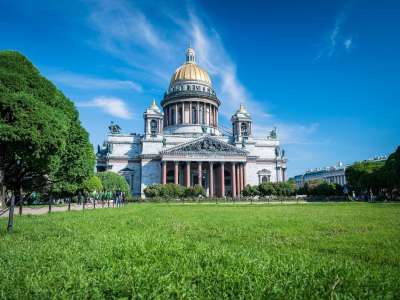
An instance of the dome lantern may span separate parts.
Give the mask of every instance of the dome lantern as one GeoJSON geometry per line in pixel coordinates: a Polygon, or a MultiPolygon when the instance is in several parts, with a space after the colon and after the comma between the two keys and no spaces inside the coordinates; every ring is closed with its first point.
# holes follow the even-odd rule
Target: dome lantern
{"type": "Polygon", "coordinates": [[[193,48],[189,47],[186,52],[186,63],[196,63],[195,60],[195,52],[193,48]]]}

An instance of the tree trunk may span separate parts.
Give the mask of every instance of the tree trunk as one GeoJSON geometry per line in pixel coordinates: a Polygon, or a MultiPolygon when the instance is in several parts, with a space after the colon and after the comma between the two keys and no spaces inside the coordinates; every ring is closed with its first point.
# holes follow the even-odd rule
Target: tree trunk
{"type": "Polygon", "coordinates": [[[20,186],[18,199],[19,203],[19,215],[22,215],[23,203],[23,195],[22,186],[21,188],[20,186]]]}
{"type": "Polygon", "coordinates": [[[9,211],[9,216],[7,229],[8,233],[12,233],[13,229],[13,221],[14,213],[15,199],[14,192],[11,197],[11,201],[9,211]]]}
{"type": "Polygon", "coordinates": [[[51,213],[52,203],[52,196],[49,196],[49,207],[48,212],[51,213]]]}
{"type": "Polygon", "coordinates": [[[5,185],[2,185],[2,193],[1,202],[2,200],[1,204],[1,207],[6,208],[6,189],[5,185]]]}

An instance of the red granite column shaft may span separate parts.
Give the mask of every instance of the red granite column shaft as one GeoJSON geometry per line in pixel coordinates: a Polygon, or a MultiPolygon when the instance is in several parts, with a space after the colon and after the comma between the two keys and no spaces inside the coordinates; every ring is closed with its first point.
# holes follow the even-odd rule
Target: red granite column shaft
{"type": "Polygon", "coordinates": [[[167,163],[168,162],[164,161],[162,163],[162,175],[161,173],[162,180],[162,184],[166,184],[166,178],[167,170],[166,172],[167,163]]]}
{"type": "Polygon", "coordinates": [[[225,175],[224,170],[224,163],[221,163],[220,173],[221,187],[221,197],[225,197],[225,180],[224,173],[225,175]]]}
{"type": "Polygon", "coordinates": [[[214,196],[214,181],[213,174],[214,176],[213,171],[213,162],[210,162],[209,165],[209,196],[212,197],[214,196]]]}
{"type": "Polygon", "coordinates": [[[238,189],[237,187],[238,191],[238,196],[240,196],[242,189],[242,166],[240,162],[238,165],[238,189]]]}
{"type": "Polygon", "coordinates": [[[202,162],[198,162],[198,183],[201,187],[202,183],[202,162]]]}
{"type": "Polygon", "coordinates": [[[186,162],[186,168],[185,177],[185,181],[186,187],[190,187],[190,163],[192,162],[188,161],[190,162],[186,162]]]}
{"type": "Polygon", "coordinates": [[[243,191],[244,187],[244,165],[245,164],[241,163],[241,191],[243,191]]]}
{"type": "Polygon", "coordinates": [[[232,163],[231,172],[231,177],[232,193],[232,197],[234,197],[235,198],[237,194],[236,193],[236,168],[235,163],[232,163]]]}
{"type": "Polygon", "coordinates": [[[243,186],[244,188],[247,184],[246,179],[246,163],[243,163],[243,186]]]}
{"type": "Polygon", "coordinates": [[[179,162],[175,161],[177,162],[174,162],[174,182],[175,184],[179,184],[179,162]]]}
{"type": "Polygon", "coordinates": [[[239,163],[237,167],[237,194],[239,198],[241,191],[242,187],[241,180],[241,164],[239,163]]]}

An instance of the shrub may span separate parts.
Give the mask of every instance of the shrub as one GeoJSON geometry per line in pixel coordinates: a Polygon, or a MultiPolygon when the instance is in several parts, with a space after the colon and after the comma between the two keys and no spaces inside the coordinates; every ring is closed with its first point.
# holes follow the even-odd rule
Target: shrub
{"type": "Polygon", "coordinates": [[[153,198],[160,197],[164,198],[173,197],[181,197],[184,195],[185,189],[179,185],[178,185],[170,183],[165,185],[159,184],[155,184],[147,186],[144,190],[145,196],[149,198],[153,198]]]}
{"type": "Polygon", "coordinates": [[[262,182],[258,187],[258,189],[260,196],[267,196],[274,195],[276,192],[274,186],[271,182],[262,182]]]}
{"type": "Polygon", "coordinates": [[[202,186],[197,184],[193,187],[189,187],[184,189],[184,197],[188,197],[187,198],[191,197],[195,197],[206,196],[206,193],[203,187],[202,186]]]}
{"type": "Polygon", "coordinates": [[[256,186],[246,185],[242,191],[242,195],[245,197],[254,197],[259,195],[260,194],[259,191],[258,186],[256,186]]]}
{"type": "Polygon", "coordinates": [[[325,181],[321,180],[311,180],[307,182],[306,182],[303,187],[298,190],[298,194],[299,193],[305,194],[311,196],[338,196],[343,195],[343,188],[341,185],[334,183],[329,183],[325,181]]]}
{"type": "Polygon", "coordinates": [[[152,198],[159,197],[160,195],[160,193],[159,184],[153,184],[148,186],[144,189],[144,193],[147,198],[152,198]]]}

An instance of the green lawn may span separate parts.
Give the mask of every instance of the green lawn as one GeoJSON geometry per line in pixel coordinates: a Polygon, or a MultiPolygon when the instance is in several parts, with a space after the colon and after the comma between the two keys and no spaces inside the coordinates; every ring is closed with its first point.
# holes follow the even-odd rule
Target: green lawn
{"type": "Polygon", "coordinates": [[[400,205],[392,204],[353,204],[254,205],[198,205],[136,204],[124,208],[54,213],[49,215],[16,217],[15,232],[11,235],[5,235],[6,219],[0,219],[0,298],[34,298],[38,299],[55,298],[158,298],[212,298],[270,298],[275,299],[308,298],[400,298],[400,205]]]}

